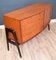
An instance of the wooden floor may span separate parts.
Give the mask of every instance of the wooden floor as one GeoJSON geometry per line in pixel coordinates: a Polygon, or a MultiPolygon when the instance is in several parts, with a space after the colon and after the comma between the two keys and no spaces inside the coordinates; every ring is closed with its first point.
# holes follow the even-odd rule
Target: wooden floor
{"type": "Polygon", "coordinates": [[[0,60],[56,60],[56,22],[52,22],[51,24],[50,22],[51,28],[51,29],[49,32],[47,28],[42,32],[38,35],[26,43],[22,45],[20,45],[20,49],[22,54],[22,58],[20,58],[17,50],[16,46],[10,44],[10,51],[7,51],[6,40],[4,29],[0,29],[0,60]]]}

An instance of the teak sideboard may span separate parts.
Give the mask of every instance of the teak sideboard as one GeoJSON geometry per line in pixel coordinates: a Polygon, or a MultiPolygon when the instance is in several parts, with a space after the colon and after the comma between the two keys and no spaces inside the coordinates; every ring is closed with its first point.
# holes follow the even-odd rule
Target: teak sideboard
{"type": "MultiPolygon", "coordinates": [[[[52,16],[52,5],[51,4],[46,4],[46,3],[36,3],[28,6],[24,8],[21,8],[22,9],[15,10],[6,14],[4,14],[3,18],[4,18],[5,29],[6,28],[6,35],[7,35],[7,44],[8,44],[8,40],[13,41],[13,42],[16,42],[16,44],[18,48],[18,44],[21,44],[27,41],[37,34],[39,34],[48,25],[49,30],[50,29],[49,23],[51,19],[51,16],[52,16]],[[14,34],[12,35],[12,34],[14,34]]],[[[20,53],[20,50],[19,53],[20,53]]],[[[11,42],[11,43],[13,43],[11,42]]],[[[9,47],[9,46],[8,46],[9,47]]],[[[8,48],[9,49],[9,48],[8,48]]]]}

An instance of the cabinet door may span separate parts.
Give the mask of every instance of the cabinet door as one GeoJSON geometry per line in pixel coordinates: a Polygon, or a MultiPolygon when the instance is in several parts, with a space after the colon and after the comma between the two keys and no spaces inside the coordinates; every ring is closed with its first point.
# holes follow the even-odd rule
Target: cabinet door
{"type": "Polygon", "coordinates": [[[44,26],[45,28],[51,19],[51,7],[49,6],[50,7],[46,8],[45,12],[44,16],[45,14],[44,21],[44,26]]]}
{"type": "Polygon", "coordinates": [[[38,14],[27,19],[21,21],[21,27],[22,31],[21,29],[22,33],[21,31],[22,35],[22,42],[24,42],[31,38],[41,31],[43,28],[43,12],[39,14],[38,14]]]}

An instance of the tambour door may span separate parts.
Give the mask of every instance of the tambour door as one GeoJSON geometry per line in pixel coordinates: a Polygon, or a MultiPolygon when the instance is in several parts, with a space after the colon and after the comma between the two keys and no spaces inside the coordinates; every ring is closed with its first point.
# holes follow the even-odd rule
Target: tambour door
{"type": "Polygon", "coordinates": [[[21,21],[21,27],[22,39],[22,43],[27,41],[29,39],[36,35],[38,33],[43,29],[43,12],[42,12],[40,13],[39,13],[33,16],[21,21]]]}

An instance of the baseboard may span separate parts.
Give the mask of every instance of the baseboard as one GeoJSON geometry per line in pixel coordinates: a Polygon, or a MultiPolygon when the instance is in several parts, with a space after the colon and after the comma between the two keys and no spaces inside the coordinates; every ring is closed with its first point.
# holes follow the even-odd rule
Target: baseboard
{"type": "Polygon", "coordinates": [[[56,19],[51,19],[51,22],[49,23],[56,22],[56,19]]]}
{"type": "Polygon", "coordinates": [[[6,27],[4,25],[0,25],[0,29],[4,29],[6,27]]]}

